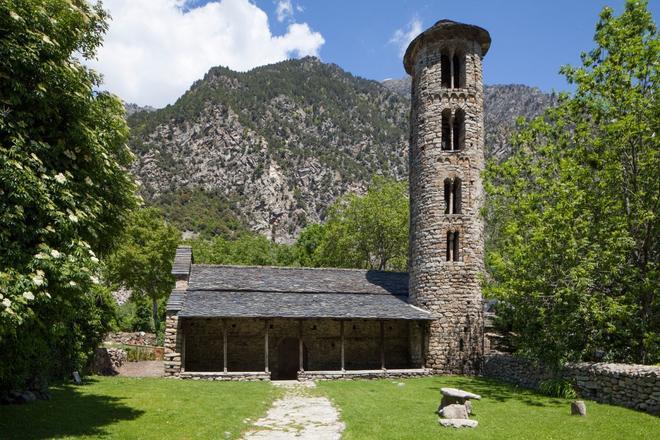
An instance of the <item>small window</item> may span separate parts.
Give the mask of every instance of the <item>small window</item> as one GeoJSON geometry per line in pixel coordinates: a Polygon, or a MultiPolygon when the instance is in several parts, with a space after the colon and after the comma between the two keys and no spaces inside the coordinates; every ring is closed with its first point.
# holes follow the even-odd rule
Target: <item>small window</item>
{"type": "Polygon", "coordinates": [[[461,80],[463,76],[463,57],[458,55],[454,55],[452,59],[452,66],[453,70],[452,72],[453,76],[452,81],[453,79],[452,86],[454,88],[460,88],[464,87],[464,86],[461,80]]]}
{"type": "Polygon", "coordinates": [[[444,180],[444,190],[445,210],[445,214],[461,214],[461,179],[457,178],[451,179],[448,178],[444,180]]]}
{"type": "Polygon", "coordinates": [[[441,149],[447,151],[452,150],[451,121],[451,109],[446,109],[442,111],[441,122],[442,126],[441,143],[441,149]]]}
{"type": "Polygon", "coordinates": [[[449,56],[445,54],[441,54],[441,87],[446,88],[451,88],[451,61],[449,56]]]}
{"type": "Polygon", "coordinates": [[[457,109],[454,116],[453,121],[453,129],[452,150],[459,150],[463,148],[464,144],[465,137],[464,133],[465,129],[465,113],[463,109],[457,109]]]}
{"type": "Polygon", "coordinates": [[[460,247],[459,241],[460,239],[458,231],[448,231],[447,234],[446,260],[455,262],[460,261],[460,257],[459,253],[460,247]]]}

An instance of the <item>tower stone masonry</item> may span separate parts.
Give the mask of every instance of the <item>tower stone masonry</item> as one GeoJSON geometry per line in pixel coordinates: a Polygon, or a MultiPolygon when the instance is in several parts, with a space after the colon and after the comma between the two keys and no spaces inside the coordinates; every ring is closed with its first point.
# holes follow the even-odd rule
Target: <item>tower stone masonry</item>
{"type": "Polygon", "coordinates": [[[432,312],[434,319],[428,329],[425,351],[426,366],[440,373],[474,374],[479,372],[483,351],[483,318],[481,280],[484,269],[484,226],[480,212],[484,197],[481,175],[484,165],[484,133],[482,59],[490,47],[490,33],[479,27],[442,19],[411,41],[404,57],[405,70],[412,76],[409,166],[410,204],[410,303],[432,312]]]}

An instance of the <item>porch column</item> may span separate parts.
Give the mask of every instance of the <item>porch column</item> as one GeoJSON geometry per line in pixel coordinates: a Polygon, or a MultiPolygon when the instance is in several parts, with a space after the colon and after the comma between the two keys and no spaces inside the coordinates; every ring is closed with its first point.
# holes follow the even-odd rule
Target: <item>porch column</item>
{"type": "Polygon", "coordinates": [[[340,341],[341,363],[341,371],[345,373],[345,347],[344,326],[344,321],[340,319],[340,341]]]}
{"type": "Polygon", "coordinates": [[[426,363],[425,352],[425,340],[426,326],[426,322],[421,320],[420,324],[421,342],[420,341],[421,349],[421,356],[420,356],[422,364],[422,368],[425,368],[426,363]]]}
{"type": "Polygon", "coordinates": [[[268,373],[269,371],[269,320],[265,320],[265,329],[264,350],[264,358],[265,372],[268,373]]]}
{"type": "Polygon", "coordinates": [[[380,351],[381,369],[385,371],[385,360],[384,339],[384,323],[381,319],[380,324],[380,351]]]}
{"type": "Polygon", "coordinates": [[[223,372],[227,372],[228,371],[227,366],[227,329],[226,320],[222,318],[223,338],[223,372]]]}
{"type": "Polygon", "coordinates": [[[303,372],[304,371],[303,358],[303,341],[302,337],[303,331],[303,321],[299,319],[299,333],[298,337],[299,341],[299,372],[303,372]]]}

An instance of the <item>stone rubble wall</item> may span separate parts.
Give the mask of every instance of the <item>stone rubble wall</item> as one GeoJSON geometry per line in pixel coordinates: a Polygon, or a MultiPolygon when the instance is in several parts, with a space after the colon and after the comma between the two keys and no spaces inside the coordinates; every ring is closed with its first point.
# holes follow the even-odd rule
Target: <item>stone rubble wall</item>
{"type": "Polygon", "coordinates": [[[180,322],[176,312],[167,311],[164,344],[164,364],[165,376],[178,376],[181,371],[183,346],[183,335],[182,335],[180,322]]]}
{"type": "Polygon", "coordinates": [[[268,381],[271,380],[270,373],[260,372],[262,373],[250,372],[232,372],[224,373],[220,372],[212,374],[194,373],[187,373],[180,373],[178,377],[182,379],[216,381],[268,381]]]}
{"type": "Polygon", "coordinates": [[[326,380],[347,380],[370,379],[381,379],[404,378],[428,376],[433,374],[432,370],[424,369],[414,371],[398,370],[365,371],[363,372],[358,371],[334,372],[322,372],[306,371],[298,374],[298,380],[301,381],[326,380]]]}
{"type": "MultiPolygon", "coordinates": [[[[582,363],[567,364],[561,373],[562,377],[572,382],[580,396],[600,402],[622,406],[648,412],[656,415],[660,415],[660,367],[643,365],[606,363],[582,363]]],[[[487,356],[484,364],[483,375],[528,388],[538,389],[541,382],[553,376],[548,369],[536,367],[529,361],[507,353],[492,352],[487,356]]]]}
{"type": "Polygon", "coordinates": [[[155,333],[135,332],[111,332],[105,338],[104,342],[108,342],[127,345],[132,345],[155,346],[157,339],[155,333]]]}
{"type": "Polygon", "coordinates": [[[108,348],[100,347],[95,350],[92,366],[92,372],[96,374],[105,375],[115,375],[119,374],[119,369],[127,360],[127,353],[125,350],[116,348],[108,348]]]}

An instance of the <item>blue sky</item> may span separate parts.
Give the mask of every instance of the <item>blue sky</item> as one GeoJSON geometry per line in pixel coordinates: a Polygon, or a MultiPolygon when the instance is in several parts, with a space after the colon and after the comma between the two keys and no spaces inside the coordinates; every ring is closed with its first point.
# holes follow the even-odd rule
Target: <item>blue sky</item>
{"type": "MultiPolygon", "coordinates": [[[[396,29],[406,29],[413,20],[420,20],[424,30],[440,19],[445,18],[481,26],[490,32],[493,43],[484,61],[485,82],[489,84],[519,83],[538,87],[545,91],[567,89],[566,81],[557,73],[562,64],[578,64],[580,51],[589,50],[594,46],[593,37],[598,15],[604,6],[612,6],[618,15],[623,9],[624,0],[448,0],[356,1],[337,0],[323,1],[302,0],[297,2],[304,10],[296,13],[296,19],[308,23],[312,29],[321,33],[326,41],[319,51],[322,61],[335,63],[354,74],[371,79],[399,78],[405,75],[397,46],[389,42],[396,29]]],[[[256,4],[271,16],[275,16],[275,2],[271,0],[257,0],[256,4]]],[[[273,33],[284,32],[285,24],[273,20],[273,33]]],[[[656,19],[658,1],[649,3],[656,19]]]]}
{"type": "MultiPolygon", "coordinates": [[[[128,102],[159,107],[172,103],[212,67],[220,65],[241,71],[295,57],[315,55],[356,75],[375,80],[403,77],[402,53],[410,40],[440,19],[447,18],[481,26],[490,31],[493,43],[484,63],[484,77],[487,84],[526,84],[546,91],[567,89],[568,85],[557,72],[562,64],[579,64],[580,52],[594,48],[593,35],[599,12],[610,4],[618,15],[623,11],[624,0],[405,0],[398,1],[348,0],[104,0],[103,5],[111,12],[112,20],[97,58],[87,63],[104,75],[104,87],[128,102]]],[[[659,0],[652,0],[650,8],[657,19],[659,0]]]]}

